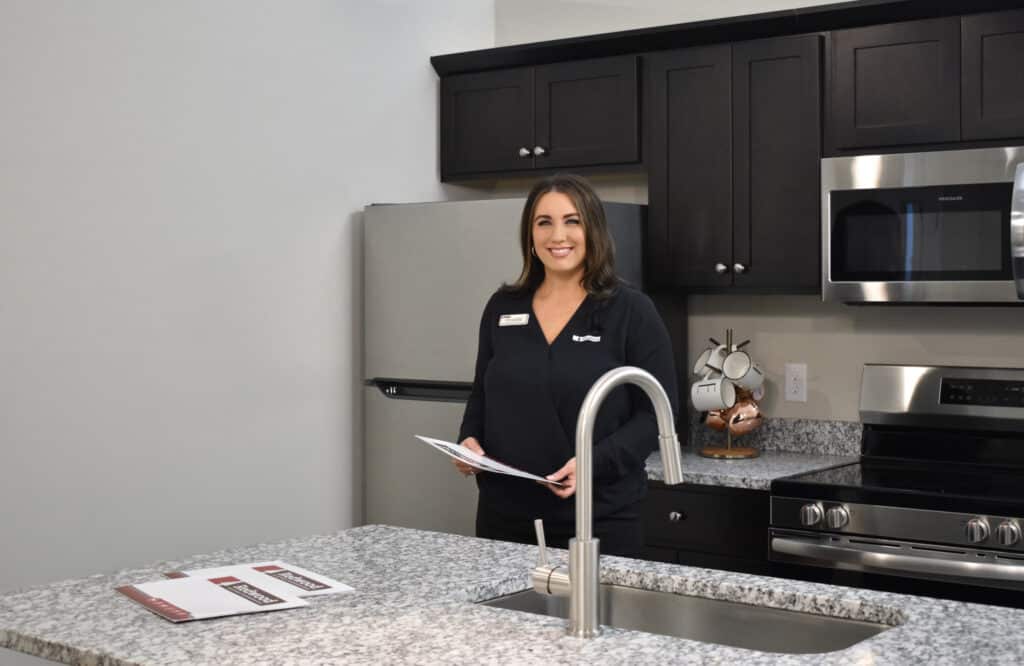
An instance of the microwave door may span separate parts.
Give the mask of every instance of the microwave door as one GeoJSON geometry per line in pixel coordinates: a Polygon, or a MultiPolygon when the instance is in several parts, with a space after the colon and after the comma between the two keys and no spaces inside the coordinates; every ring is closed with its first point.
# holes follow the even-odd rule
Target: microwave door
{"type": "Polygon", "coordinates": [[[1024,163],[1017,165],[1015,176],[1010,221],[1010,241],[1013,272],[1018,298],[1024,301],[1024,163]]]}

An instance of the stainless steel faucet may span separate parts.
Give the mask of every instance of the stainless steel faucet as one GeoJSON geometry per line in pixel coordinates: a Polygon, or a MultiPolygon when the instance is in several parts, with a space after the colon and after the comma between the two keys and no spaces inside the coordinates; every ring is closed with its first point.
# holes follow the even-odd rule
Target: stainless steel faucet
{"type": "Polygon", "coordinates": [[[570,619],[568,634],[580,638],[590,638],[600,634],[599,540],[592,537],[592,517],[593,468],[592,456],[594,424],[601,405],[611,390],[623,384],[634,384],[644,391],[654,406],[659,433],[659,442],[666,484],[675,485],[683,482],[679,445],[674,426],[671,404],[662,386],[650,373],[632,366],[623,366],[606,372],[593,385],[583,401],[578,418],[576,434],[576,536],[569,544],[569,570],[565,572],[562,565],[550,565],[547,560],[542,520],[535,520],[541,559],[531,573],[534,590],[543,594],[570,597],[570,619]]]}

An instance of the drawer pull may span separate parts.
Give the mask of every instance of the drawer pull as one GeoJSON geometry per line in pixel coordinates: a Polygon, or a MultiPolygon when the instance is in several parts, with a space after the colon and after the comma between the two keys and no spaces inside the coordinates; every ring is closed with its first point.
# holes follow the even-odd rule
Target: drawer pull
{"type": "Polygon", "coordinates": [[[672,522],[678,522],[686,519],[687,517],[684,512],[675,511],[671,511],[668,515],[668,519],[672,522]]]}

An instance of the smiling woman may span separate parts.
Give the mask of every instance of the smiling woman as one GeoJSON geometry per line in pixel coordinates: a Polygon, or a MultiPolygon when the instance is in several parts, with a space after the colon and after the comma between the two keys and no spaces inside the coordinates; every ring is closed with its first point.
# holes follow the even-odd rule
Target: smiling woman
{"type": "MultiPolygon", "coordinates": [[[[642,367],[663,384],[676,410],[677,400],[671,345],[666,329],[650,298],[624,283],[614,272],[614,248],[600,200],[586,181],[573,175],[557,175],[535,184],[524,206],[519,235],[524,268],[515,283],[502,287],[488,301],[481,322],[475,378],[459,437],[463,446],[511,465],[565,484],[561,486],[535,484],[521,479],[483,473],[458,460],[454,463],[462,474],[476,476],[480,491],[476,527],[478,537],[533,543],[533,519],[543,518],[551,544],[564,547],[575,529],[572,497],[575,493],[576,465],[573,442],[580,405],[593,382],[608,370],[623,365],[642,367]]],[[[609,395],[597,419],[594,434],[594,531],[604,553],[639,557],[643,543],[638,506],[646,492],[644,461],[657,445],[657,429],[653,409],[638,389],[622,387],[609,395]]]]}

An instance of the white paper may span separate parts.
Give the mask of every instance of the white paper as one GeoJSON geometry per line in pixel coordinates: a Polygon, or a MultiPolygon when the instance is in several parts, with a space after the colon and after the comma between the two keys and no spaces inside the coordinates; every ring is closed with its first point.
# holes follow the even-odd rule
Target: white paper
{"type": "Polygon", "coordinates": [[[282,561],[266,561],[229,566],[172,572],[164,573],[169,578],[195,577],[206,578],[218,578],[229,576],[243,578],[276,595],[295,595],[301,597],[308,597],[354,591],[351,587],[328,577],[282,561]]]}
{"type": "Polygon", "coordinates": [[[467,464],[480,470],[524,478],[562,487],[564,484],[547,479],[501,463],[491,458],[477,454],[469,449],[458,444],[419,435],[415,435],[415,437],[451,457],[458,459],[467,464]]]}
{"type": "Polygon", "coordinates": [[[276,594],[250,581],[228,576],[219,578],[206,578],[190,577],[164,580],[116,588],[120,592],[149,610],[173,622],[178,622],[307,606],[308,602],[293,595],[276,594]]]}

